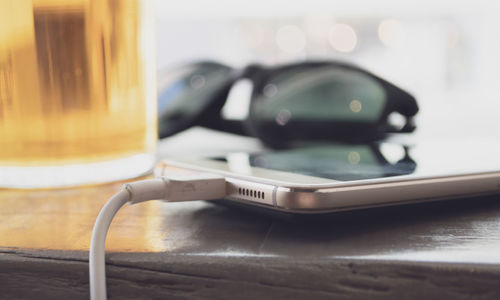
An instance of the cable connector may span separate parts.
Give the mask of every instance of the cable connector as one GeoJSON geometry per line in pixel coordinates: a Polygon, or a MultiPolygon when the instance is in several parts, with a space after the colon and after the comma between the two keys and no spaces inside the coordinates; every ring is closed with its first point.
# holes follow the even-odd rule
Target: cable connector
{"type": "Polygon", "coordinates": [[[224,177],[215,174],[207,173],[173,173],[165,177],[149,180],[139,181],[123,185],[130,194],[129,203],[134,204],[154,199],[163,200],[169,202],[176,202],[200,200],[210,200],[223,198],[226,194],[226,183],[224,177]]]}
{"type": "Polygon", "coordinates": [[[114,216],[125,203],[134,204],[151,200],[162,200],[170,202],[176,202],[200,200],[212,200],[222,198],[226,196],[226,185],[225,178],[221,176],[209,173],[171,173],[164,177],[125,184],[122,190],[113,196],[104,206],[101,210],[94,225],[91,240],[89,255],[89,265],[90,295],[92,300],[106,300],[105,253],[105,242],[108,229],[114,216]]]}

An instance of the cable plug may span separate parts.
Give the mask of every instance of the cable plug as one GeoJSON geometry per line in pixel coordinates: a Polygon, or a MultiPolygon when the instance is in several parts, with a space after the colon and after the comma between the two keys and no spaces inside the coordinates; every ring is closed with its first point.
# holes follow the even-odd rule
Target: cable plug
{"type": "Polygon", "coordinates": [[[163,200],[169,202],[178,202],[200,200],[210,200],[223,198],[226,194],[226,183],[224,177],[215,174],[207,173],[173,173],[165,177],[128,183],[123,186],[130,194],[128,203],[134,204],[154,199],[163,200]]]}

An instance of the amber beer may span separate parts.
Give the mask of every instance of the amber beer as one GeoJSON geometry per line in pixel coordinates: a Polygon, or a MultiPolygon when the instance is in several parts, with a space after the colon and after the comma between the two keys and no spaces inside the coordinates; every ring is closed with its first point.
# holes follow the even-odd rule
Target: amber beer
{"type": "Polygon", "coordinates": [[[0,187],[7,171],[18,171],[25,167],[60,166],[124,159],[135,155],[153,153],[156,140],[156,99],[154,53],[152,49],[152,28],[145,0],[0,0],[0,173],[0,187]]]}

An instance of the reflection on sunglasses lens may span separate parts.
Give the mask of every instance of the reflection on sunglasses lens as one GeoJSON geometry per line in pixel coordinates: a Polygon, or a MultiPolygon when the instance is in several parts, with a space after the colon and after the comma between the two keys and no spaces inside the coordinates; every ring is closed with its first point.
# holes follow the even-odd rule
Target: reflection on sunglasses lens
{"type": "Polygon", "coordinates": [[[264,97],[256,100],[255,107],[255,118],[261,121],[275,120],[277,124],[282,126],[292,121],[290,117],[297,121],[349,121],[374,122],[379,118],[386,104],[386,94],[384,89],[375,79],[356,71],[324,68],[290,71],[273,77],[262,91],[264,97]]]}

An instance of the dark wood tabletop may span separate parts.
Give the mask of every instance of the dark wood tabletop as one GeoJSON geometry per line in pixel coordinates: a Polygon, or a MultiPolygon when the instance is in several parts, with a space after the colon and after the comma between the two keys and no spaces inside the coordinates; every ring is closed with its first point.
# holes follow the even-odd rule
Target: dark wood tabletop
{"type": "MultiPolygon", "coordinates": [[[[500,195],[341,213],[318,219],[280,219],[208,202],[170,203],[154,201],[122,208],[113,221],[107,239],[107,272],[109,297],[123,299],[158,298],[181,299],[364,299],[500,299],[500,195]]],[[[122,182],[94,186],[53,190],[0,190],[0,299],[44,298],[59,299],[88,299],[88,250],[92,227],[100,209],[110,196],[119,190],[122,182]]],[[[159,145],[161,153],[175,156],[177,137],[159,145]]],[[[247,139],[240,144],[246,149],[257,146],[247,139]]]]}

